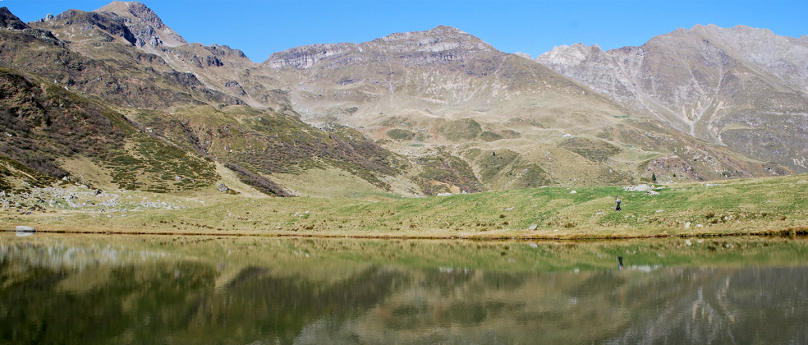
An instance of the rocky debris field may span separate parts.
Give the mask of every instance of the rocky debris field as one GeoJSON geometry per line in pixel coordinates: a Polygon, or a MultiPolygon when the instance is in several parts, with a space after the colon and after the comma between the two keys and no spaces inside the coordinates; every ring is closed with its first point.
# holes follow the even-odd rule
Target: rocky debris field
{"type": "Polygon", "coordinates": [[[82,185],[68,188],[58,187],[32,188],[29,192],[15,193],[0,191],[0,207],[5,211],[15,210],[23,214],[31,214],[35,212],[53,212],[61,210],[82,211],[104,213],[109,213],[159,209],[170,210],[180,210],[186,207],[176,201],[164,201],[161,195],[149,193],[140,193],[125,191],[109,192],[96,189],[92,189],[82,185]]]}

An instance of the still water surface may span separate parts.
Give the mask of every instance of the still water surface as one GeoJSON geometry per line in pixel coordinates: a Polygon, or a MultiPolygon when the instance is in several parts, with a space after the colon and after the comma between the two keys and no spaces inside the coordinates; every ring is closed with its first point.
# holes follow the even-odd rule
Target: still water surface
{"type": "Polygon", "coordinates": [[[392,241],[144,236],[66,236],[37,234],[25,237],[0,232],[0,344],[423,344],[636,344],[640,343],[769,344],[807,344],[808,336],[808,242],[804,239],[685,239],[582,243],[392,241]]]}

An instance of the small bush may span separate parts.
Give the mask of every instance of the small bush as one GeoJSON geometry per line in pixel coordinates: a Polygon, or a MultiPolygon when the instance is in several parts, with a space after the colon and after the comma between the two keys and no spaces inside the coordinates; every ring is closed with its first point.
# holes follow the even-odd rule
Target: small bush
{"type": "Polygon", "coordinates": [[[386,132],[386,135],[390,138],[396,140],[402,141],[407,140],[411,140],[415,137],[415,133],[413,132],[408,130],[395,128],[396,129],[391,129],[386,132]]]}
{"type": "Polygon", "coordinates": [[[493,132],[486,131],[482,133],[481,132],[480,138],[485,141],[487,142],[491,142],[503,139],[503,136],[493,132]]]}

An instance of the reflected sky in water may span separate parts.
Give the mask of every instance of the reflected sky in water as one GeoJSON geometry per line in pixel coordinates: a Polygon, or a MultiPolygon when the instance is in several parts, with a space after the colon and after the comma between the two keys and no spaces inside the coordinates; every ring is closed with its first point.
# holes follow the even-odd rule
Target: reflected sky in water
{"type": "Polygon", "coordinates": [[[661,240],[591,243],[384,241],[146,236],[64,236],[39,234],[21,238],[8,233],[0,235],[0,343],[123,344],[322,344],[392,343],[493,344],[540,343],[553,344],[808,343],[808,243],[803,239],[775,239],[661,240]]]}

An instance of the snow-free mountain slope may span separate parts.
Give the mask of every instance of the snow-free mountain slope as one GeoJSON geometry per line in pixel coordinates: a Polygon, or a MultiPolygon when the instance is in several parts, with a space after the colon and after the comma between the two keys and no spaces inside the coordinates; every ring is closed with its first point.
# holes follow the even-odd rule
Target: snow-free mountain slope
{"type": "MultiPolygon", "coordinates": [[[[187,43],[143,4],[117,2],[92,12],[73,10],[29,24],[29,28],[0,31],[0,62],[12,73],[38,75],[69,92],[115,108],[139,130],[174,147],[219,163],[217,172],[229,167],[234,176],[273,195],[349,195],[360,189],[367,193],[391,192],[406,195],[417,195],[535,187],[553,184],[584,185],[724,179],[790,173],[789,169],[768,162],[766,154],[748,158],[726,142],[742,142],[731,137],[737,127],[718,127],[713,115],[680,116],[664,102],[703,102],[696,109],[713,106],[703,99],[712,89],[717,101],[751,96],[733,94],[751,81],[789,96],[796,88],[764,69],[728,54],[717,72],[689,55],[652,58],[667,60],[660,82],[685,70],[693,72],[695,82],[683,82],[685,88],[651,80],[648,87],[637,88],[630,78],[610,70],[622,88],[622,98],[600,90],[595,77],[592,82],[569,77],[522,55],[504,53],[469,33],[443,25],[427,31],[396,33],[363,43],[327,43],[293,48],[273,54],[263,63],[253,63],[240,50],[226,46],[187,43]],[[637,89],[647,95],[637,98],[637,89]]],[[[556,55],[579,65],[596,52],[608,67],[615,58],[598,48],[577,46],[577,55],[558,50],[556,55]]],[[[701,45],[674,35],[653,44],[701,45]]],[[[639,67],[635,75],[649,65],[637,50],[625,50],[639,67]]],[[[77,166],[60,164],[55,165],[71,176],[84,173],[77,166]]],[[[724,48],[708,47],[702,55],[720,57],[724,48]]],[[[685,108],[681,114],[698,114],[685,108]]]]}
{"type": "Polygon", "coordinates": [[[564,75],[590,87],[633,112],[657,118],[684,132],[719,145],[725,145],[757,159],[776,162],[801,172],[807,171],[808,141],[808,42],[805,38],[799,39],[775,35],[769,30],[740,26],[725,28],[710,25],[677,30],[654,38],[641,47],[625,47],[604,52],[597,46],[561,46],[540,56],[536,60],[564,75]]]}

